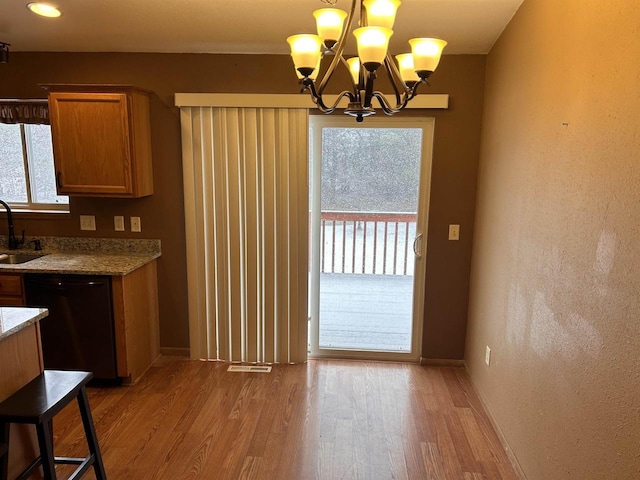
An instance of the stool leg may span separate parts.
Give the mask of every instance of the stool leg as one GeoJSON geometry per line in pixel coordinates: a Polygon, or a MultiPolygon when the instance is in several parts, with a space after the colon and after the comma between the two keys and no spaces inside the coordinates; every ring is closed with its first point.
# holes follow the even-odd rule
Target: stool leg
{"type": "Polygon", "coordinates": [[[9,435],[10,423],[3,422],[0,426],[0,444],[3,451],[0,460],[0,478],[3,480],[8,480],[8,471],[9,449],[9,435]]]}
{"type": "Polygon", "coordinates": [[[94,455],[95,460],[93,465],[96,477],[96,480],[106,480],[106,475],[93,421],[87,396],[85,388],[82,386],[77,398],[89,449],[90,453],[94,455]]]}
{"type": "Polygon", "coordinates": [[[45,480],[56,480],[56,476],[53,450],[51,422],[46,421],[36,425],[37,434],[43,471],[45,480]]]}

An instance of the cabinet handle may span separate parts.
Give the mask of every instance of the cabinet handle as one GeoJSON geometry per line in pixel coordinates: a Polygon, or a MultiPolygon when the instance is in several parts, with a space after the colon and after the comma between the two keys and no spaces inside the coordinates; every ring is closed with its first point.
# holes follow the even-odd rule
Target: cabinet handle
{"type": "Polygon", "coordinates": [[[61,171],[58,171],[56,175],[56,180],[57,186],[58,188],[62,188],[62,182],[61,178],[62,174],[61,171]]]}

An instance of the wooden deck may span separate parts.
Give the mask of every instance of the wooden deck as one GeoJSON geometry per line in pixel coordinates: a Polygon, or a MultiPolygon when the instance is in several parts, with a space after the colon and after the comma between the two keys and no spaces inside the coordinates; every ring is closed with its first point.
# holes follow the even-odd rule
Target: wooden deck
{"type": "Polygon", "coordinates": [[[320,348],[365,350],[370,351],[408,352],[411,348],[412,308],[412,299],[413,277],[400,275],[335,274],[323,273],[320,280],[320,348]]]}

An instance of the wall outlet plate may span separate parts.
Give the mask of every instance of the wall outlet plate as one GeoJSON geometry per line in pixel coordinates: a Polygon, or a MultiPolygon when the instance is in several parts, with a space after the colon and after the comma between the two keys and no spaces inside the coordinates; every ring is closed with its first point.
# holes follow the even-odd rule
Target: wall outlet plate
{"type": "Polygon", "coordinates": [[[448,239],[451,240],[459,240],[460,236],[460,225],[454,224],[450,224],[449,227],[449,235],[448,239]]]}
{"type": "Polygon", "coordinates": [[[124,216],[114,216],[114,227],[115,231],[125,231],[124,216]]]}
{"type": "Polygon", "coordinates": [[[134,232],[141,232],[141,221],[140,217],[132,217],[130,218],[131,226],[131,231],[134,232]]]}
{"type": "Polygon", "coordinates": [[[486,346],[485,359],[485,364],[488,366],[490,366],[491,358],[491,350],[489,346],[486,346]]]}
{"type": "Polygon", "coordinates": [[[96,229],[95,216],[93,215],[80,215],[80,229],[82,230],[91,231],[95,231],[96,229]]]}

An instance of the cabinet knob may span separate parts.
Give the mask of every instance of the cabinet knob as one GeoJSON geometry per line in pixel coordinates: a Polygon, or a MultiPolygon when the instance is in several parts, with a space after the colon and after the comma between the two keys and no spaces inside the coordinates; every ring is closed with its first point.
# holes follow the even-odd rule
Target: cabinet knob
{"type": "Polygon", "coordinates": [[[62,188],[62,173],[61,171],[57,171],[56,176],[56,180],[57,186],[58,188],[62,188]]]}

